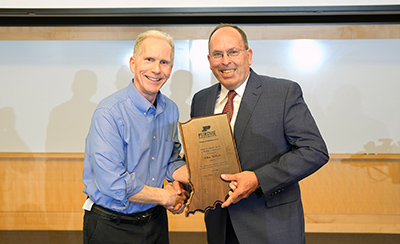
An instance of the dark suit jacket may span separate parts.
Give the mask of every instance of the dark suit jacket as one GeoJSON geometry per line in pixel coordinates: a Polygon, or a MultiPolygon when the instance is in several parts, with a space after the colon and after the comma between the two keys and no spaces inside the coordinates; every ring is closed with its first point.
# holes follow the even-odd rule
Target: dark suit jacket
{"type": "MultiPolygon", "coordinates": [[[[254,171],[260,183],[260,189],[253,193],[248,198],[228,207],[229,214],[225,209],[218,208],[206,212],[206,223],[209,243],[224,243],[225,220],[228,213],[230,217],[237,237],[241,243],[283,243],[287,244],[304,243],[304,218],[299,186],[298,182],[313,173],[325,164],[329,159],[327,149],[314,120],[303,98],[301,88],[297,83],[287,80],[258,75],[252,70],[241,102],[234,128],[234,136],[241,165],[243,171],[254,171]]],[[[195,117],[213,114],[216,100],[221,84],[217,84],[198,92],[194,95],[191,106],[191,117],[195,117]]]]}

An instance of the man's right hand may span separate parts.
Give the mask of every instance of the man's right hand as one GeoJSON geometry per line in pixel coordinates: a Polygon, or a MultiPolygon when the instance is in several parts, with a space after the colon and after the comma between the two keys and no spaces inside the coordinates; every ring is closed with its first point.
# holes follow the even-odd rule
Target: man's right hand
{"type": "Polygon", "coordinates": [[[170,211],[175,214],[182,213],[185,207],[185,205],[188,199],[189,193],[185,189],[184,185],[177,182],[165,184],[164,188],[153,187],[145,185],[142,190],[129,198],[130,201],[134,203],[149,204],[155,204],[163,206],[170,211]]]}
{"type": "Polygon", "coordinates": [[[188,192],[183,184],[177,181],[175,181],[171,183],[173,184],[169,184],[165,186],[165,189],[169,191],[170,191],[171,186],[174,191],[175,195],[176,193],[175,204],[172,206],[165,206],[165,208],[174,214],[179,214],[183,212],[185,208],[186,205],[185,205],[187,201],[190,196],[190,193],[188,192]]]}

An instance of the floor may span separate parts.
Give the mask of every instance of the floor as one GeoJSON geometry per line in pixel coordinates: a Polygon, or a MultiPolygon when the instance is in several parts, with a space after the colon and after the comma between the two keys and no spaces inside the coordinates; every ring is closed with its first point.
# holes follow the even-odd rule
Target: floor
{"type": "MultiPolygon", "coordinates": [[[[82,243],[82,231],[0,231],[0,243],[5,244],[78,244],[82,243]]],[[[343,234],[333,233],[306,233],[307,244],[400,244],[400,234],[343,234]]],[[[170,244],[206,244],[206,236],[204,232],[170,232],[170,244]]]]}

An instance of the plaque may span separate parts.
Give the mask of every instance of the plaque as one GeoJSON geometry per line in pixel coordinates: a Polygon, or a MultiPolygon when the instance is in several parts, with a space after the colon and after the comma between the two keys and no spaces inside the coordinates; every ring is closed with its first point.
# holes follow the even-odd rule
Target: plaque
{"type": "Polygon", "coordinates": [[[228,115],[225,113],[193,118],[184,123],[179,123],[181,134],[189,175],[189,183],[192,189],[185,211],[186,218],[190,213],[194,214],[197,210],[204,213],[207,209],[214,209],[217,203],[222,203],[227,199],[230,189],[229,182],[222,180],[220,174],[234,174],[240,172],[241,169],[235,142],[233,137],[228,115]]]}

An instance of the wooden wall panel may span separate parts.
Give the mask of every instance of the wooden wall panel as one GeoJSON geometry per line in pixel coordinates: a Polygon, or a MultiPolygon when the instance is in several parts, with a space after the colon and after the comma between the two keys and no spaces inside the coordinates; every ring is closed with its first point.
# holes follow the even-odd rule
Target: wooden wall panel
{"type": "MultiPolygon", "coordinates": [[[[400,154],[374,155],[367,155],[333,154],[328,164],[311,176],[301,182],[307,232],[390,233],[400,233],[400,154]]],[[[75,154],[7,153],[0,153],[0,230],[81,230],[83,215],[82,205],[86,197],[82,192],[84,186],[82,182],[83,154],[79,153],[75,154]]],[[[188,217],[169,214],[169,221],[170,231],[205,231],[202,212],[188,217]]]]}
{"type": "Polygon", "coordinates": [[[358,154],[354,155],[344,154],[331,155],[329,163],[310,177],[305,179],[301,183],[307,230],[314,232],[353,232],[400,233],[400,154],[384,155],[366,155],[358,154]]]}
{"type": "Polygon", "coordinates": [[[74,230],[82,228],[82,205],[86,197],[82,192],[84,186],[82,182],[83,158],[83,154],[45,154],[15,153],[0,153],[0,194],[2,194],[0,204],[0,229],[7,230],[74,230]]]}
{"type": "MultiPolygon", "coordinates": [[[[181,26],[121,26],[69,27],[0,27],[0,40],[135,40],[138,34],[149,29],[156,29],[168,32],[177,40],[207,39],[215,25],[183,25],[181,26]]],[[[270,39],[274,40],[289,39],[377,39],[400,38],[400,24],[360,25],[341,25],[337,24],[325,25],[241,25],[247,33],[249,39],[258,40],[266,40],[270,39]]]]}

